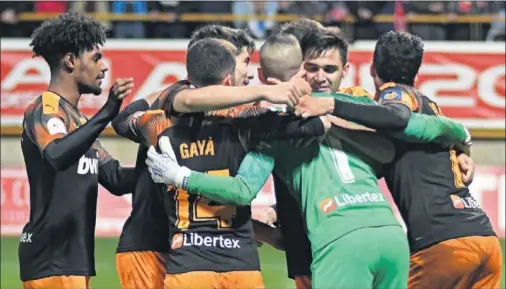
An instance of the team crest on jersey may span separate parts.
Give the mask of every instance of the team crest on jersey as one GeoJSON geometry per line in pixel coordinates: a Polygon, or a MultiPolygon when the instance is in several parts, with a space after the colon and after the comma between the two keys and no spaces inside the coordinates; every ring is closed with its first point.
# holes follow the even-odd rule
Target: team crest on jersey
{"type": "Polygon", "coordinates": [[[48,131],[50,135],[61,134],[67,134],[67,131],[64,122],[60,119],[56,117],[52,117],[54,118],[49,119],[46,124],[48,131]]]}
{"type": "Polygon", "coordinates": [[[325,214],[327,214],[333,211],[338,207],[334,198],[327,198],[320,202],[320,207],[321,211],[325,214]]]}
{"type": "Polygon", "coordinates": [[[390,101],[395,100],[401,100],[402,96],[402,92],[401,88],[397,87],[391,87],[393,88],[388,88],[382,91],[381,92],[380,97],[382,100],[386,100],[390,101]]]}

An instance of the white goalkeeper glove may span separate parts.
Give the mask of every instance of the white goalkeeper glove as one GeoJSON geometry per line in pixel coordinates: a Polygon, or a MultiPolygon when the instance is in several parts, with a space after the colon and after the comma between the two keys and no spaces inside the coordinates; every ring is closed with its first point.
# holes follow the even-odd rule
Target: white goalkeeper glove
{"type": "Polygon", "coordinates": [[[170,140],[167,136],[162,136],[159,141],[159,147],[162,153],[158,153],[153,146],[150,147],[147,153],[146,163],[152,178],[155,183],[161,183],[175,186],[186,189],[188,180],[191,173],[191,170],[186,167],[183,167],[179,165],[173,149],[171,145],[170,140]]]}

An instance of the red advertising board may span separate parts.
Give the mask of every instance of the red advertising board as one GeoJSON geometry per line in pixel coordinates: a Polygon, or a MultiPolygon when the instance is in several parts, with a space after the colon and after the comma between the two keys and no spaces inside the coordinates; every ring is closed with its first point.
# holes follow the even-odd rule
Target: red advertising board
{"type": "MultiPolygon", "coordinates": [[[[459,120],[471,129],[498,130],[504,131],[505,111],[505,53],[503,45],[486,43],[426,43],[424,59],[417,82],[418,87],[440,104],[445,115],[459,120]]],[[[186,76],[185,63],[185,49],[188,41],[141,41],[137,40],[127,41],[111,40],[105,46],[103,50],[105,60],[109,68],[102,85],[104,89],[101,96],[84,96],[81,100],[80,107],[85,114],[93,115],[106,100],[108,90],[115,78],[126,77],[134,77],[136,86],[132,94],[125,103],[148,94],[186,76]]],[[[1,118],[2,126],[20,126],[23,112],[29,102],[46,88],[50,77],[50,70],[42,58],[33,58],[27,40],[12,40],[4,39],[1,44],[1,118]]],[[[352,69],[341,86],[359,85],[374,93],[373,81],[369,74],[369,69],[374,42],[357,42],[350,47],[349,60],[352,69]]],[[[258,54],[253,56],[254,70],[257,66],[258,54]]]]}
{"type": "MultiPolygon", "coordinates": [[[[19,235],[24,225],[29,219],[30,200],[29,195],[29,186],[24,168],[1,168],[1,232],[2,236],[19,235]]],[[[473,195],[487,213],[498,235],[503,239],[505,230],[505,167],[478,167],[475,176],[471,189],[473,195]]],[[[98,236],[118,236],[124,223],[131,211],[131,200],[130,196],[117,197],[107,192],[104,188],[100,187],[99,191],[96,232],[98,236]]],[[[275,202],[271,180],[269,180],[253,203],[253,210],[261,209],[275,202]]],[[[381,182],[382,189],[386,192],[387,196],[390,200],[390,195],[386,189],[384,183],[381,182]]]]}

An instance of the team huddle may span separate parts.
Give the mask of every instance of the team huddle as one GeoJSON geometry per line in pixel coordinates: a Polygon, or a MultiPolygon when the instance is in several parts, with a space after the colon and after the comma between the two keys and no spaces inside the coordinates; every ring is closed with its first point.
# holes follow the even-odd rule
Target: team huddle
{"type": "Polygon", "coordinates": [[[34,31],[31,44],[35,56],[42,56],[51,68],[50,87],[32,102],[25,112],[21,142],[30,188],[30,219],[23,230],[18,251],[23,289],[90,289],[90,277],[95,276],[94,245],[98,184],[116,196],[132,193],[132,211],[125,223],[116,252],[116,265],[122,289],[192,288],[196,289],[265,288],[257,248],[263,242],[285,252],[288,275],[299,289],[499,288],[502,262],[501,248],[488,218],[468,189],[475,168],[470,155],[471,139],[466,127],[444,116],[437,104],[413,86],[424,56],[422,39],[407,33],[387,32],[377,40],[370,71],[377,91],[372,95],[360,87],[339,87],[348,72],[348,44],[339,31],[306,18],[287,23],[271,34],[260,48],[259,85],[248,85],[253,76],[249,66],[256,44],[245,31],[218,25],[208,25],[195,30],[188,44],[186,61],[187,79],[158,90],[120,110],[123,99],[133,91],[134,79],[116,79],[104,106],[90,120],[79,112],[78,104],[81,94],[101,94],[101,81],[107,71],[100,49],[107,39],[102,24],[79,13],[71,12],[46,21],[34,31]],[[135,168],[122,167],[101,144],[97,137],[110,122],[118,135],[139,144],[135,168]],[[250,205],[271,174],[274,180],[276,204],[252,216],[250,205]],[[383,177],[407,227],[407,237],[377,182],[383,177]]]}

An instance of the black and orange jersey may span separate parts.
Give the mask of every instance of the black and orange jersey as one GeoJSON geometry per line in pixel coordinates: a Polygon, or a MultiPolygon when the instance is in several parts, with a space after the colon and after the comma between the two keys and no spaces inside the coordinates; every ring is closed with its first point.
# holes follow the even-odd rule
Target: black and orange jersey
{"type": "MultiPolygon", "coordinates": [[[[159,137],[165,135],[169,136],[178,156],[179,163],[194,170],[223,175],[235,175],[248,148],[256,138],[263,138],[275,135],[286,136],[300,136],[315,137],[323,134],[323,125],[319,119],[301,120],[288,115],[282,116],[263,108],[245,106],[198,114],[183,115],[173,119],[168,119],[164,110],[153,110],[132,114],[126,121],[133,137],[146,146],[157,145],[159,137]]],[[[170,274],[204,270],[220,272],[244,270],[259,270],[259,263],[251,220],[251,211],[249,206],[238,206],[216,203],[205,198],[190,195],[182,190],[169,187],[164,202],[170,225],[170,241],[171,247],[167,270],[170,274]]]]}
{"type": "Polygon", "coordinates": [[[129,192],[133,184],[133,169],[122,169],[118,162],[112,158],[99,142],[97,136],[118,111],[122,102],[108,101],[97,115],[89,120],[78,112],[77,108],[55,93],[46,91],[31,103],[25,112],[21,140],[22,149],[30,188],[30,219],[24,228],[20,239],[19,256],[21,279],[26,281],[50,276],[65,275],[76,275],[91,276],[95,275],[94,260],[94,238],[98,187],[99,183],[116,195],[120,195],[129,192]]]}
{"type": "MultiPolygon", "coordinates": [[[[118,242],[117,253],[137,251],[153,251],[157,252],[168,253],[170,248],[169,241],[169,222],[164,209],[164,205],[163,192],[160,186],[154,183],[148,170],[145,162],[148,148],[144,144],[139,144],[136,160],[135,171],[136,184],[132,194],[132,210],[124,225],[118,242]]],[[[128,118],[128,116],[136,112],[159,108],[159,103],[158,98],[150,107],[144,100],[140,100],[137,104],[130,105],[112,122],[121,121],[122,116],[128,118]]],[[[135,136],[121,135],[130,138],[135,136]]]]}
{"type": "MultiPolygon", "coordinates": [[[[480,206],[470,193],[469,189],[462,179],[457,159],[457,153],[453,150],[444,148],[437,144],[418,144],[395,141],[396,151],[396,156],[393,162],[387,167],[385,179],[400,212],[407,226],[411,251],[416,251],[445,240],[461,237],[476,235],[480,236],[495,235],[489,219],[480,206]]],[[[415,88],[391,83],[387,83],[381,87],[377,98],[380,103],[397,102],[405,104],[413,111],[428,115],[442,115],[442,111],[436,103],[421,93],[415,88]]]]}

